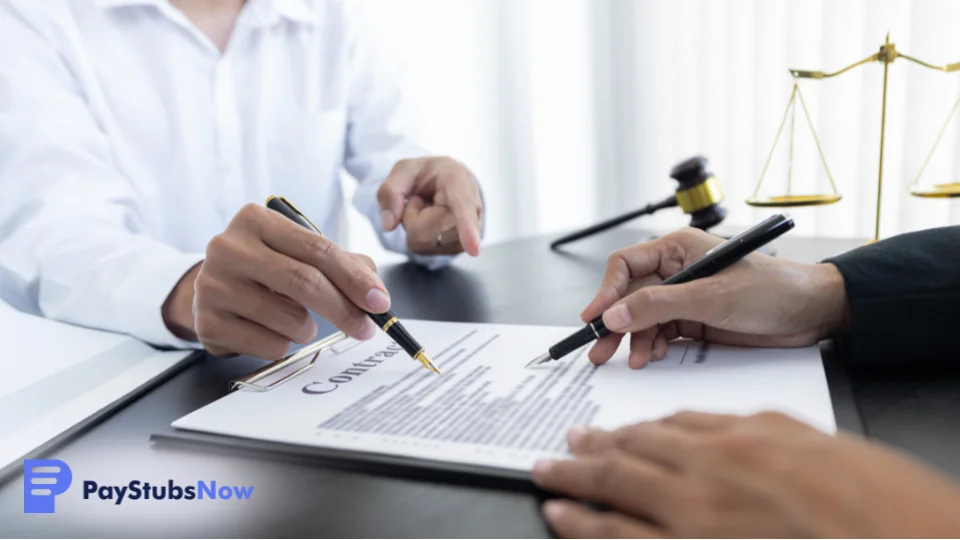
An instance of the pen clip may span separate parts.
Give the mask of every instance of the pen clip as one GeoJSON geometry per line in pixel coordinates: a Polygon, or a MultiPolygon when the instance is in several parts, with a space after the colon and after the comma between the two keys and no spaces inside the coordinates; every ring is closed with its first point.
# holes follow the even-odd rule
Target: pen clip
{"type": "Polygon", "coordinates": [[[305,220],[312,227],[314,231],[322,236],[323,234],[320,230],[309,218],[287,199],[283,196],[278,196],[272,195],[266,200],[268,205],[270,200],[275,198],[280,200],[286,205],[293,211],[305,220]]]}
{"type": "Polygon", "coordinates": [[[230,391],[245,388],[261,392],[270,390],[298,376],[312,367],[320,354],[330,351],[334,354],[341,353],[360,343],[356,340],[338,348],[337,344],[349,339],[344,332],[340,331],[315,342],[279,360],[272,362],[257,370],[231,382],[230,391]],[[302,362],[309,358],[307,362],[295,370],[272,383],[264,385],[259,382],[289,367],[302,362]]]}

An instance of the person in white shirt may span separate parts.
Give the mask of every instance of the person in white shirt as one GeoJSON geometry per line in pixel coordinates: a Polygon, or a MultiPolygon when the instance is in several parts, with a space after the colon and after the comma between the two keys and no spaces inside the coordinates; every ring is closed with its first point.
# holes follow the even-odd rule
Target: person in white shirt
{"type": "Polygon", "coordinates": [[[355,338],[370,338],[376,329],[362,311],[384,312],[391,300],[370,259],[338,248],[342,196],[338,174],[345,169],[359,182],[353,204],[372,221],[384,246],[433,269],[445,265],[457,253],[479,254],[483,221],[482,195],[476,179],[464,165],[448,157],[432,157],[417,141],[417,116],[404,93],[400,69],[366,25],[361,2],[307,0],[0,0],[0,296],[20,309],[77,324],[130,334],[157,346],[204,347],[216,355],[248,354],[271,359],[285,355],[291,342],[308,343],[318,331],[307,310],[315,312],[355,338]],[[314,234],[262,206],[270,194],[286,195],[323,231],[326,237],[314,234]]]}

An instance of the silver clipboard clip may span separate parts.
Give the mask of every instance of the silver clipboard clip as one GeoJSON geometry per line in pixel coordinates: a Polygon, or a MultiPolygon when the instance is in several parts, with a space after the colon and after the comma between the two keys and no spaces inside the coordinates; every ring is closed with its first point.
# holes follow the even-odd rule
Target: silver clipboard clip
{"type": "Polygon", "coordinates": [[[231,381],[230,386],[231,391],[241,388],[247,388],[262,392],[268,391],[298,376],[312,367],[319,355],[325,352],[331,351],[335,354],[341,353],[361,343],[355,340],[351,343],[341,348],[334,347],[348,337],[342,332],[338,332],[319,340],[283,358],[270,363],[263,367],[239,379],[231,381]],[[293,372],[268,385],[256,384],[260,381],[284,369],[302,362],[309,356],[309,360],[305,364],[293,372]]]}

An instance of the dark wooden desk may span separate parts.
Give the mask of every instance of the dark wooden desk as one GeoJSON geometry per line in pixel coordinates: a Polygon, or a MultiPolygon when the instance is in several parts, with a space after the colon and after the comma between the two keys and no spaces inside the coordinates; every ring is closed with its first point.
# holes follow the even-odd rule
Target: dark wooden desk
{"type": "MultiPolygon", "coordinates": [[[[73,471],[73,487],[56,501],[56,515],[22,515],[22,476],[0,485],[0,537],[225,537],[545,537],[550,534],[539,517],[537,497],[527,493],[402,478],[299,463],[150,444],[149,436],[182,416],[224,395],[227,381],[262,364],[258,360],[205,358],[49,455],[66,461],[73,471]],[[127,501],[118,506],[106,501],[83,501],[82,480],[121,485],[136,479],[165,482],[169,477],[184,485],[201,479],[255,486],[256,502],[230,501],[127,501]]],[[[400,317],[459,321],[575,325],[580,308],[593,296],[609,252],[647,237],[638,231],[618,230],[568,246],[566,253],[552,253],[547,247],[550,238],[529,239],[486,248],[479,259],[460,258],[454,267],[433,273],[408,265],[385,268],[381,272],[392,292],[395,311],[400,317]]],[[[960,372],[921,373],[906,371],[855,375],[852,379],[869,435],[907,450],[955,474],[960,471],[960,372]]],[[[780,256],[811,262],[859,244],[854,241],[787,238],[775,244],[780,256]]]]}

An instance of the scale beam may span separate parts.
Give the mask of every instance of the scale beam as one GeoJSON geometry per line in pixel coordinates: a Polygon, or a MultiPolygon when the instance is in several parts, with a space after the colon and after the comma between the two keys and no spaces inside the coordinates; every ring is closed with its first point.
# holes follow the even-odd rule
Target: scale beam
{"type": "Polygon", "coordinates": [[[822,71],[811,71],[791,69],[790,72],[794,78],[815,79],[817,80],[834,77],[859,66],[875,61],[879,61],[882,53],[877,53],[837,71],[830,73],[826,73],[822,71]]]}
{"type": "MultiPolygon", "coordinates": [[[[872,62],[879,62],[884,65],[883,90],[877,181],[877,201],[875,231],[875,240],[879,239],[886,116],[886,99],[889,67],[898,57],[926,68],[946,73],[960,71],[960,62],[943,65],[935,65],[897,51],[895,44],[890,42],[890,35],[888,31],[884,43],[876,53],[834,72],[793,69],[788,70],[795,82],[783,119],[753,194],[746,202],[748,205],[762,207],[787,207],[831,204],[841,200],[827,164],[798,86],[798,79],[820,80],[835,77],[856,68],[872,62]],[[771,159],[791,109],[795,112],[797,97],[801,104],[833,191],[832,194],[799,195],[791,192],[793,141],[793,121],[791,121],[790,159],[788,165],[787,193],[762,197],[759,193],[771,159]]],[[[960,97],[958,97],[909,191],[914,196],[930,198],[960,197],[960,182],[949,182],[926,187],[919,187],[919,181],[950,122],[960,105],[960,97]]]]}

